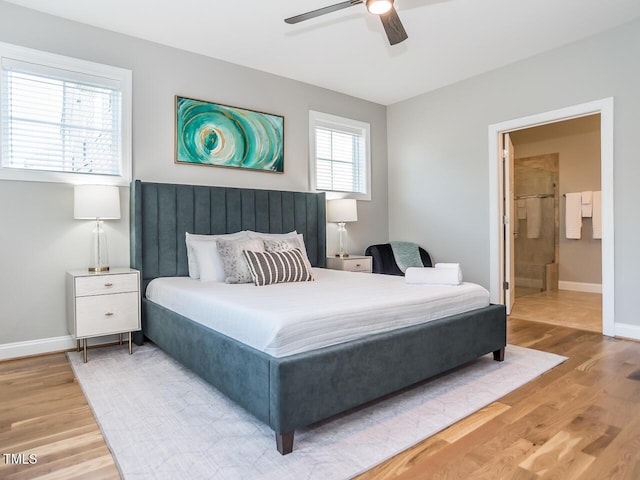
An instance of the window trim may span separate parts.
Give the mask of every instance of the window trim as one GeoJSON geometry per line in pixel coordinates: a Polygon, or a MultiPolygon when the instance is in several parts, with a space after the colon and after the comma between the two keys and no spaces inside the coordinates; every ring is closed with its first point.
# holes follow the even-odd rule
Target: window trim
{"type": "Polygon", "coordinates": [[[328,199],[339,198],[353,198],[359,200],[371,200],[371,155],[370,124],[356,120],[316,111],[310,110],[309,115],[309,182],[311,191],[325,191],[328,199]],[[322,123],[331,124],[337,127],[345,127],[345,130],[357,130],[363,133],[365,148],[364,184],[365,188],[365,193],[331,190],[317,189],[317,169],[316,146],[316,128],[322,123]]]}
{"type": "MultiPolygon", "coordinates": [[[[36,72],[41,66],[63,70],[67,70],[74,74],[81,74],[104,78],[106,81],[117,82],[121,88],[121,116],[120,120],[121,150],[121,175],[110,175],[83,173],[77,173],[9,168],[2,166],[2,129],[0,124],[0,180],[11,180],[79,184],[96,184],[126,186],[130,184],[132,177],[132,74],[131,70],[126,69],[24,47],[0,42],[0,61],[5,58],[22,62],[34,63],[36,72]]],[[[0,91],[0,102],[4,93],[0,91]]],[[[0,81],[0,89],[3,87],[0,81]]]]}

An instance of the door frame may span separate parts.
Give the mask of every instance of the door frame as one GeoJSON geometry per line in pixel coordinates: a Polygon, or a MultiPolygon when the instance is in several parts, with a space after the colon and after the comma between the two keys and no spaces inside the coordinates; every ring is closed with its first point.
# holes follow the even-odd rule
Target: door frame
{"type": "Polygon", "coordinates": [[[503,179],[505,183],[505,191],[503,196],[504,200],[503,204],[505,221],[503,226],[504,252],[504,282],[502,290],[507,314],[510,315],[515,299],[515,251],[514,222],[517,222],[517,213],[515,210],[515,152],[510,133],[507,132],[500,135],[500,142],[499,151],[505,152],[502,155],[503,179]]]}
{"type": "Polygon", "coordinates": [[[614,281],[614,215],[613,192],[614,181],[613,174],[614,150],[614,102],[613,97],[603,99],[489,125],[488,130],[489,160],[490,222],[490,288],[491,302],[504,304],[504,291],[502,287],[504,280],[504,256],[505,252],[503,227],[504,213],[504,187],[501,145],[503,134],[510,132],[547,124],[554,123],[595,114],[601,114],[600,132],[601,136],[601,176],[602,210],[602,330],[604,335],[615,336],[614,281]]]}

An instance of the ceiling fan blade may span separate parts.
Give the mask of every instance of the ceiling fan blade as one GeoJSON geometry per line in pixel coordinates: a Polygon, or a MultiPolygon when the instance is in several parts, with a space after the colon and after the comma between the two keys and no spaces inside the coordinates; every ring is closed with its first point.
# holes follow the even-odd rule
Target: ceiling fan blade
{"type": "Polygon", "coordinates": [[[390,45],[394,45],[407,39],[408,36],[394,7],[392,7],[387,13],[380,15],[380,18],[389,41],[390,45]]]}
{"type": "Polygon", "coordinates": [[[336,11],[350,7],[354,5],[363,3],[363,0],[348,0],[336,4],[318,9],[285,19],[284,21],[289,24],[295,24],[305,20],[311,19],[320,16],[336,11]]]}

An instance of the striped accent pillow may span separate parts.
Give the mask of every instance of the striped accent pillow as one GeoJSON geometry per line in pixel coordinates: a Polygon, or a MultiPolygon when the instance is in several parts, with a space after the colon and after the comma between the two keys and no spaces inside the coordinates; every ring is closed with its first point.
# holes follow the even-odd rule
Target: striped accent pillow
{"type": "Polygon", "coordinates": [[[278,252],[261,252],[257,251],[243,250],[252,278],[257,286],[269,285],[278,283],[297,282],[314,281],[313,273],[307,266],[304,260],[303,255],[300,249],[293,249],[288,251],[278,252]]]}

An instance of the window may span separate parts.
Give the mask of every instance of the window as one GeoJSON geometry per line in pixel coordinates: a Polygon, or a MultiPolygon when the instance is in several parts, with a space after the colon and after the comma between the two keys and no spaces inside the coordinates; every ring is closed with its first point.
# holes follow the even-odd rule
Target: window
{"type": "Polygon", "coordinates": [[[0,139],[1,143],[0,164],[0,178],[16,180],[127,185],[131,180],[131,71],[11,45],[0,43],[0,139]]]}
{"type": "Polygon", "coordinates": [[[317,190],[346,193],[347,197],[365,200],[370,200],[370,125],[366,123],[310,110],[310,129],[311,189],[317,190]]]}

